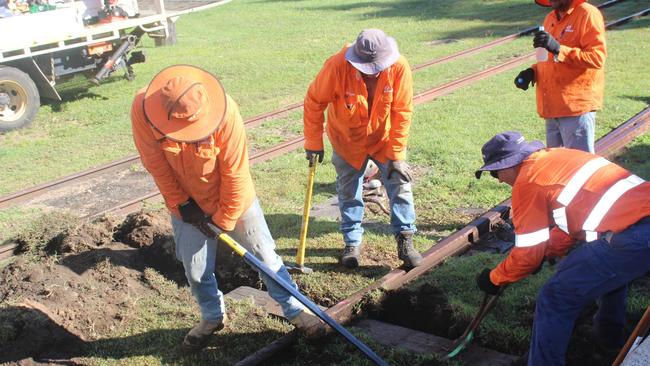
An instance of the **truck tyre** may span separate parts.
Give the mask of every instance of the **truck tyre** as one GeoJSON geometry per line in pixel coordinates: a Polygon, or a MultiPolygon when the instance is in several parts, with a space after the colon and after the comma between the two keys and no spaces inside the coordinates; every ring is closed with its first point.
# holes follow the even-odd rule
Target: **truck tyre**
{"type": "Polygon", "coordinates": [[[28,74],[14,67],[0,66],[0,132],[16,129],[29,125],[35,117],[40,106],[40,98],[38,89],[28,74]]]}

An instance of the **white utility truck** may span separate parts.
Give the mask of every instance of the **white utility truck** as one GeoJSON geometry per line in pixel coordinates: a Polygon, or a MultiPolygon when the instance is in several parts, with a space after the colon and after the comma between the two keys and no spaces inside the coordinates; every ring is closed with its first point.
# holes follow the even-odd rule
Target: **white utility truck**
{"type": "Polygon", "coordinates": [[[36,115],[42,98],[62,100],[55,87],[81,73],[89,77],[96,85],[116,70],[124,69],[126,78],[132,80],[134,76],[132,65],[145,60],[144,53],[133,50],[145,33],[155,39],[156,45],[175,44],[175,22],[180,15],[225,4],[232,0],[200,0],[196,1],[172,0],[89,0],[79,1],[59,0],[64,2],[42,8],[35,7],[33,13],[25,13],[0,19],[0,75],[0,132],[20,128],[30,123],[36,115]]]}

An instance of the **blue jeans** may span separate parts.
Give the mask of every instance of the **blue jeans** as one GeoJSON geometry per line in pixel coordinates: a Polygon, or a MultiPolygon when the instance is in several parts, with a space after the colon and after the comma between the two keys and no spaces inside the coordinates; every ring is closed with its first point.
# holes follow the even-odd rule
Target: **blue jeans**
{"type": "Polygon", "coordinates": [[[565,147],[594,153],[595,127],[595,112],[589,112],[579,116],[565,117],[546,119],[546,141],[547,147],[565,147]]]}
{"type": "MultiPolygon", "coordinates": [[[[202,319],[210,321],[217,321],[223,319],[225,308],[223,294],[218,288],[215,273],[217,244],[216,240],[208,238],[192,225],[184,222],[175,216],[171,214],[176,250],[176,256],[183,264],[191,290],[201,310],[202,319]]],[[[275,253],[275,243],[270,233],[261,208],[257,198],[248,210],[247,209],[237,222],[234,230],[228,234],[265,264],[280,277],[297,289],[295,284],[286,269],[281,258],[275,253]]],[[[286,318],[291,319],[298,315],[305,307],[281,287],[264,274],[259,273],[267,288],[269,295],[280,304],[286,318]]]]}
{"type": "Polygon", "coordinates": [[[598,337],[603,343],[614,346],[620,346],[624,343],[623,332],[625,317],[627,284],[650,270],[650,217],[646,217],[622,232],[613,235],[609,242],[600,239],[587,243],[572,251],[560,264],[557,271],[540,290],[537,300],[529,356],[527,365],[564,365],[566,350],[577,318],[582,308],[595,299],[600,308],[594,318],[594,329],[598,337]]]}
{"type": "Polygon", "coordinates": [[[393,174],[391,179],[387,179],[387,165],[369,157],[359,171],[346,162],[334,151],[332,161],[337,173],[336,185],[338,196],[341,219],[340,229],[346,246],[357,246],[361,245],[364,230],[361,225],[364,214],[363,189],[363,176],[368,160],[372,159],[379,168],[384,186],[387,192],[390,203],[391,219],[391,230],[396,234],[403,231],[416,232],[415,221],[415,213],[411,183],[406,181],[398,174],[393,174]]]}

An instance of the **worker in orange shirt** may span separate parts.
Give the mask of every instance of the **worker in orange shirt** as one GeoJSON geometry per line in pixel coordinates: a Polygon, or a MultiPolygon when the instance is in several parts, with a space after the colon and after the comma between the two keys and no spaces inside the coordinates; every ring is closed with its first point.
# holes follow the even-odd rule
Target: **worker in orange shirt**
{"type": "Polygon", "coordinates": [[[379,168],[390,201],[391,227],[397,241],[398,256],[407,268],[418,266],[423,258],[413,246],[413,236],[416,230],[411,177],[405,157],[413,107],[412,77],[409,64],[399,52],[395,40],[378,29],[368,29],[361,32],[353,44],[344,46],[340,51],[328,59],[310,86],[304,100],[304,146],[308,160],[318,158],[322,162],[324,155],[323,133],[324,129],[324,113],[327,109],[327,133],[333,148],[332,160],[337,173],[337,189],[341,219],[340,227],[345,244],[340,263],[349,269],[359,266],[363,231],[361,224],[364,212],[362,185],[365,169],[369,161],[373,161],[379,168]]]}
{"type": "MultiPolygon", "coordinates": [[[[138,92],[132,105],[131,115],[134,140],[143,164],[153,177],[170,212],[176,248],[176,256],[183,264],[191,290],[200,308],[202,319],[184,338],[183,349],[190,351],[203,349],[213,333],[224,327],[225,307],[222,293],[218,288],[214,272],[217,246],[214,231],[207,227],[208,222],[228,233],[283,279],[297,288],[275,250],[275,246],[257,198],[249,170],[247,146],[244,126],[236,103],[226,94],[219,81],[211,74],[199,68],[187,65],[176,65],[164,69],[154,77],[147,88],[138,92]]],[[[287,319],[299,328],[309,328],[321,321],[274,281],[261,274],[270,296],[280,304],[287,319]]]]}
{"type": "Polygon", "coordinates": [[[546,141],[548,147],[566,147],[594,153],[595,127],[595,111],[602,108],[604,88],[604,67],[606,58],[605,29],[603,17],[599,10],[584,0],[536,0],[537,4],[554,8],[543,21],[544,30],[536,32],[533,42],[533,47],[542,49],[536,64],[520,73],[515,79],[515,86],[526,91],[531,83],[536,86],[537,112],[546,122],[546,141]]]}
{"type": "Polygon", "coordinates": [[[475,173],[478,179],[485,170],[500,181],[512,186],[512,215],[515,231],[515,246],[506,258],[495,269],[485,269],[476,277],[479,288],[488,294],[496,294],[503,285],[519,281],[539,269],[545,259],[563,256],[574,247],[559,265],[557,271],[542,287],[537,298],[528,365],[564,365],[566,351],[576,319],[582,308],[596,300],[599,308],[593,320],[595,342],[608,350],[618,349],[623,345],[627,288],[628,283],[650,271],[650,183],[600,156],[574,149],[554,148],[545,149],[540,141],[527,142],[519,132],[507,132],[496,135],[482,147],[484,165],[475,173]]]}

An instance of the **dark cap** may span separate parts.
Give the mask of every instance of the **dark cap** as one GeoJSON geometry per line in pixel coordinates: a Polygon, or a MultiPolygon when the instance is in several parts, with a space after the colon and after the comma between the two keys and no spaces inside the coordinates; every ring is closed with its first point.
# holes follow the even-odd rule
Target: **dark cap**
{"type": "Polygon", "coordinates": [[[514,131],[508,131],[496,135],[483,145],[482,150],[484,165],[475,172],[476,179],[479,179],[483,171],[496,171],[513,167],[519,164],[531,154],[544,148],[544,144],[540,141],[536,141],[527,142],[523,136],[518,132],[514,131]]]}

